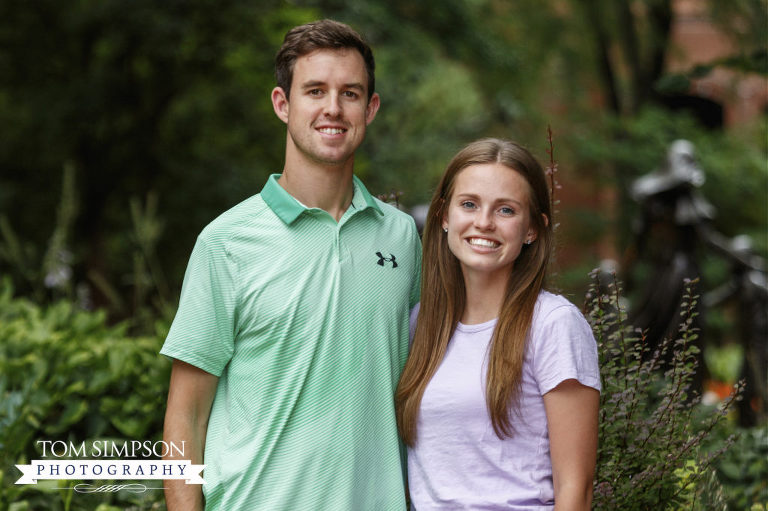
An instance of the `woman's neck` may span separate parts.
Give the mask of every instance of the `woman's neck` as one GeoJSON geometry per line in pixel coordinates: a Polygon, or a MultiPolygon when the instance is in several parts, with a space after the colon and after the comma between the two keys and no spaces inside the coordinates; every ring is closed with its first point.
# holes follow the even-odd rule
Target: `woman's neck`
{"type": "Polygon", "coordinates": [[[464,277],[466,293],[466,300],[461,320],[462,324],[478,324],[486,322],[498,317],[505,297],[509,275],[503,276],[483,274],[476,274],[464,272],[464,277]]]}

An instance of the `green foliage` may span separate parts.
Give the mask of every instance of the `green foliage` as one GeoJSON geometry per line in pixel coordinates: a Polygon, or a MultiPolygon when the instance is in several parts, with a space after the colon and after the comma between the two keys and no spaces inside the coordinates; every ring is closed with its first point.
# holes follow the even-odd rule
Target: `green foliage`
{"type": "Polygon", "coordinates": [[[49,242],[47,251],[43,259],[43,272],[45,276],[44,282],[45,286],[53,290],[60,296],[65,296],[71,300],[73,296],[73,290],[71,274],[72,256],[69,245],[74,222],[76,218],[78,205],[74,166],[70,163],[64,164],[61,197],[57,214],[56,226],[49,242]]]}
{"type": "MultiPolygon", "coordinates": [[[[57,486],[56,480],[32,486],[15,486],[15,481],[20,475],[14,464],[25,462],[39,455],[35,442],[39,440],[60,440],[78,442],[104,438],[133,440],[160,439],[170,367],[170,363],[158,353],[162,343],[163,325],[158,325],[159,335],[139,337],[126,336],[126,325],[106,326],[104,312],[83,312],[67,301],[59,301],[41,308],[24,299],[14,298],[7,278],[0,285],[0,459],[0,509],[16,503],[17,507],[26,501],[31,509],[93,509],[92,500],[79,494],[69,507],[63,505],[63,499],[72,497],[72,491],[45,491],[46,486],[57,486]],[[90,504],[79,508],[75,500],[90,504]]],[[[109,495],[100,499],[129,497],[109,495]]]]}
{"type": "Polygon", "coordinates": [[[733,395],[719,408],[702,418],[698,416],[700,398],[689,390],[694,373],[697,349],[693,344],[697,334],[693,325],[697,303],[689,282],[683,299],[679,333],[676,339],[667,338],[654,350],[647,346],[643,335],[626,326],[618,283],[598,283],[591,288],[587,310],[599,347],[602,384],[598,455],[594,495],[594,509],[644,510],[649,509],[696,509],[707,510],[726,509],[724,498],[712,466],[713,460],[729,447],[733,440],[729,437],[708,453],[702,449],[702,443],[712,432],[726,414],[742,387],[738,384],[733,395]]]}
{"type": "Polygon", "coordinates": [[[744,360],[744,352],[743,347],[737,344],[730,344],[723,346],[708,346],[704,354],[704,358],[709,372],[713,379],[722,382],[733,382],[737,380],[741,371],[744,360]]]}
{"type": "Polygon", "coordinates": [[[768,74],[768,49],[765,44],[768,39],[768,5],[765,0],[741,0],[733,2],[710,2],[709,8],[712,20],[737,43],[735,54],[703,67],[707,73],[714,65],[721,64],[742,71],[762,73],[764,75],[768,74]]]}
{"type": "MultiPolygon", "coordinates": [[[[163,254],[165,273],[177,276],[170,285],[177,285],[198,230],[225,208],[258,191],[268,173],[279,170],[283,154],[285,130],[272,111],[268,94],[274,85],[272,61],[286,29],[319,16],[317,12],[276,0],[172,1],[87,0],[74,2],[12,0],[0,3],[0,121],[6,128],[0,143],[0,215],[5,215],[23,243],[14,256],[23,255],[25,244],[43,248],[54,226],[61,166],[68,161],[77,171],[77,205],[69,246],[77,283],[86,281],[100,293],[99,283],[108,285],[129,304],[133,281],[124,278],[136,268],[132,250],[124,250],[132,219],[127,213],[131,197],[146,197],[151,191],[159,196],[157,213],[176,236],[159,239],[158,251],[163,254]]],[[[16,280],[16,285],[27,295],[26,281],[16,280]]],[[[13,271],[5,261],[0,261],[0,272],[13,271]]]]}
{"type": "Polygon", "coordinates": [[[11,225],[7,216],[0,213],[0,263],[7,265],[16,273],[21,281],[37,284],[29,294],[40,300],[42,299],[42,278],[40,266],[38,263],[39,253],[36,247],[32,244],[20,239],[11,225]]]}
{"type": "MultiPolygon", "coordinates": [[[[63,298],[77,302],[82,309],[92,309],[91,294],[82,282],[77,282],[73,272],[74,260],[70,250],[72,225],[78,206],[75,187],[75,172],[72,165],[64,165],[62,192],[56,221],[45,256],[39,259],[35,249],[25,249],[5,216],[0,216],[0,261],[9,264],[9,279],[15,276],[28,290],[37,303],[45,303],[47,298],[63,298]]],[[[87,276],[90,281],[107,299],[111,313],[123,316],[133,313],[129,323],[132,332],[153,332],[157,316],[170,320],[174,312],[174,304],[157,252],[165,222],[157,214],[158,196],[150,191],[144,204],[136,197],[130,199],[130,214],[132,229],[125,251],[133,254],[133,270],[126,277],[133,291],[133,299],[129,310],[119,291],[98,272],[92,270],[87,276]]]]}
{"type": "MultiPolygon", "coordinates": [[[[592,132],[583,131],[561,138],[563,152],[569,153],[593,179],[626,189],[633,179],[658,169],[664,162],[670,143],[678,139],[690,140],[694,145],[698,164],[705,174],[706,180],[700,191],[716,208],[715,229],[730,237],[740,234],[751,235],[757,253],[768,254],[768,232],[765,227],[768,216],[768,203],[764,200],[768,188],[768,168],[765,164],[768,155],[764,141],[766,125],[764,120],[725,134],[705,130],[691,117],[682,113],[672,113],[659,108],[649,107],[643,109],[633,119],[620,119],[606,115],[597,129],[592,132]],[[619,168],[620,182],[613,171],[614,167],[619,168]],[[621,137],[613,138],[611,133],[622,132],[621,137]]],[[[623,233],[622,248],[627,245],[631,231],[630,220],[638,206],[627,198],[627,202],[620,205],[625,211],[624,222],[618,225],[617,232],[623,233]]]]}
{"type": "MultiPolygon", "coordinates": [[[[765,203],[759,195],[765,180],[762,134],[697,136],[701,131],[693,121],[632,109],[632,116],[613,111],[620,121],[607,115],[605,79],[598,71],[601,57],[594,44],[600,28],[615,46],[614,79],[623,103],[649,104],[627,96],[645,94],[659,78],[678,88],[682,81],[649,69],[652,55],[667,51],[662,31],[667,2],[639,2],[632,10],[624,3],[466,0],[432,1],[281,0],[165,1],[86,0],[75,2],[9,0],[0,4],[0,121],[5,129],[0,142],[0,235],[0,271],[13,274],[16,289],[39,300],[73,291],[42,289],[40,269],[57,266],[63,253],[71,260],[71,290],[87,284],[97,305],[109,308],[113,318],[143,316],[134,310],[138,301],[161,310],[178,292],[187,258],[199,230],[226,208],[259,191],[268,174],[281,170],[286,129],[273,113],[268,94],[274,85],[273,59],[287,28],[316,18],[333,17],[357,27],[374,46],[382,107],[356,160],[356,170],[375,194],[402,191],[402,204],[409,206],[426,201],[450,157],[467,141],[486,135],[515,138],[543,157],[547,123],[556,126],[564,183],[618,187],[619,225],[589,217],[589,211],[562,231],[574,253],[600,238],[629,232],[632,204],[623,194],[629,180],[656,167],[672,138],[694,138],[709,178],[705,192],[717,202],[719,229],[732,236],[745,227],[765,249],[765,203]],[[55,215],[63,162],[78,170],[66,252],[48,250],[52,232],[66,219],[55,215]],[[142,254],[135,235],[136,216],[127,214],[133,200],[157,197],[154,219],[162,219],[164,235],[154,239],[155,256],[142,254]],[[575,223],[590,226],[590,237],[567,233],[575,223]],[[639,58],[625,54],[633,37],[639,58]],[[150,273],[155,287],[146,285],[150,273]]],[[[721,6],[722,2],[707,2],[730,35],[735,35],[748,53],[765,32],[763,0],[749,0],[721,6]]]]}
{"type": "MultiPolygon", "coordinates": [[[[748,430],[738,430],[736,440],[730,448],[724,452],[721,459],[716,463],[717,477],[721,481],[730,509],[755,509],[762,510],[768,508],[768,425],[764,425],[748,430]]],[[[722,439],[722,435],[714,439],[713,443],[717,445],[722,439]]]]}
{"type": "MultiPolygon", "coordinates": [[[[489,31],[476,32],[472,30],[478,16],[487,2],[449,1],[438,6],[423,2],[359,2],[351,0],[303,2],[321,9],[324,15],[349,23],[367,36],[375,51],[377,70],[376,88],[382,99],[382,108],[369,129],[369,135],[355,159],[355,171],[372,191],[379,193],[407,190],[402,199],[408,205],[426,202],[450,157],[469,140],[476,138],[490,125],[494,98],[485,92],[485,84],[474,66],[488,58],[496,59],[493,54],[500,46],[486,43],[491,36],[489,31]],[[470,48],[478,49],[470,55],[470,48]]],[[[504,58],[516,53],[511,48],[504,58]]]]}

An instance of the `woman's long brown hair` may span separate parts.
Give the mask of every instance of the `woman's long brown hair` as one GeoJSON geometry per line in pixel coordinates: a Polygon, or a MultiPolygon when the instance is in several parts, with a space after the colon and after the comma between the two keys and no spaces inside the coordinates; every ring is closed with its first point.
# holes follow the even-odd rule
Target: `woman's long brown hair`
{"type": "Polygon", "coordinates": [[[531,245],[525,245],[516,260],[508,282],[505,297],[491,341],[488,358],[486,384],[486,402],[494,430],[499,438],[514,434],[511,416],[518,408],[519,392],[527,337],[538,295],[546,283],[547,269],[553,242],[549,192],[543,168],[526,149],[514,142],[497,139],[482,139],[469,144],[454,157],[448,166],[432,198],[423,235],[423,253],[420,309],[411,350],[396,392],[396,404],[398,427],[405,444],[412,446],[417,442],[417,424],[421,402],[425,389],[444,357],[451,337],[464,311],[466,296],[463,276],[459,261],[451,252],[442,229],[442,221],[452,197],[455,179],[459,172],[474,164],[500,163],[523,176],[529,185],[529,212],[532,225],[538,236],[531,245]]]}

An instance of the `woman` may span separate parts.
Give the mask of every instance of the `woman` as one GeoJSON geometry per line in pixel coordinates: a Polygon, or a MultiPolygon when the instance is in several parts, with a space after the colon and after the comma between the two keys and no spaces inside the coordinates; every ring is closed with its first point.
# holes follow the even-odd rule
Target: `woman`
{"type": "Polygon", "coordinates": [[[416,511],[439,509],[589,510],[597,447],[597,421],[600,385],[596,344],[590,328],[576,307],[562,297],[543,290],[553,242],[549,191],[543,169],[527,150],[509,141],[487,139],[473,142],[458,153],[448,167],[431,202],[423,238],[423,266],[421,304],[412,314],[412,324],[417,317],[411,351],[397,390],[398,426],[408,449],[409,488],[416,511]]]}

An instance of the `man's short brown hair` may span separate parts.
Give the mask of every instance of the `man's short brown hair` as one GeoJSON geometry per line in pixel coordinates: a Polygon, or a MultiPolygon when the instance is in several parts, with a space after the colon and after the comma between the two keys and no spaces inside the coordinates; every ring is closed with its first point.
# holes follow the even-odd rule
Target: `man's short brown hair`
{"type": "Polygon", "coordinates": [[[355,49],[360,53],[364,60],[368,78],[368,100],[373,95],[375,84],[375,64],[372,50],[359,33],[345,24],[328,19],[324,19],[295,27],[288,32],[281,47],[276,56],[275,63],[276,84],[284,90],[287,98],[289,98],[295,62],[300,57],[320,49],[355,49]]]}

